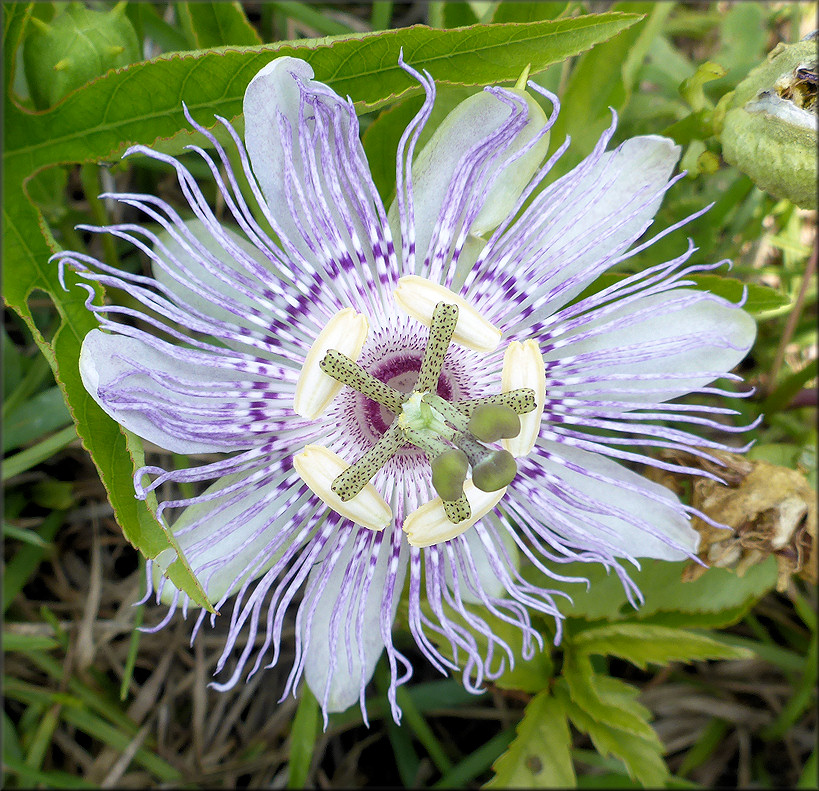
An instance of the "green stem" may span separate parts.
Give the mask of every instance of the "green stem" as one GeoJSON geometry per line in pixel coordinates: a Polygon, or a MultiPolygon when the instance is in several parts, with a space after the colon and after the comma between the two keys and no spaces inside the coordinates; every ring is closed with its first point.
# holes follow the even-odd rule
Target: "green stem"
{"type": "Polygon", "coordinates": [[[300,2],[283,1],[269,3],[272,7],[288,17],[295,19],[319,33],[325,35],[347,34],[353,32],[350,27],[334,19],[329,18],[322,12],[312,8],[308,5],[300,2]]]}
{"type": "Polygon", "coordinates": [[[429,431],[422,431],[408,427],[403,427],[403,431],[407,441],[424,451],[432,458],[436,457],[447,450],[449,450],[449,446],[436,433],[429,431]]]}
{"type": "Polygon", "coordinates": [[[444,419],[459,431],[464,432],[468,432],[468,419],[459,409],[436,394],[429,392],[423,396],[422,401],[427,404],[442,415],[444,419]]]}
{"type": "Polygon", "coordinates": [[[385,30],[389,28],[390,21],[393,9],[393,2],[382,0],[375,0],[372,5],[372,11],[370,19],[370,24],[373,31],[385,30]]]}
{"type": "MultiPolygon", "coordinates": [[[[104,202],[98,196],[100,190],[99,175],[100,166],[92,163],[87,163],[80,166],[80,178],[94,221],[97,225],[104,226],[110,225],[110,220],[104,202]]],[[[104,257],[109,265],[121,268],[116,249],[114,237],[107,233],[100,236],[104,252],[104,257]]]]}

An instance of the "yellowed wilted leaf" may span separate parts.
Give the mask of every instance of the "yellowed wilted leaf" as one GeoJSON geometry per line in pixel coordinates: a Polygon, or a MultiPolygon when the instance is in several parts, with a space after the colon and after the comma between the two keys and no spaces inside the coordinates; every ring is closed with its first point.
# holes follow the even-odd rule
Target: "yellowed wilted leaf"
{"type": "MultiPolygon", "coordinates": [[[[791,575],[796,574],[811,582],[816,583],[815,549],[817,537],[816,495],[803,475],[797,471],[761,460],[750,460],[741,455],[707,449],[709,454],[722,462],[724,466],[698,459],[693,464],[689,456],[684,463],[718,474],[727,485],[709,479],[692,477],[691,504],[712,520],[727,525],[731,530],[715,528],[696,516],[691,523],[701,536],[699,556],[710,566],[733,568],[741,576],[749,568],[774,554],[779,568],[777,588],[784,591],[791,575]]],[[[680,493],[679,478],[660,471],[650,476],[680,493]]],[[[692,562],[683,572],[683,580],[695,580],[707,570],[692,562]]]]}

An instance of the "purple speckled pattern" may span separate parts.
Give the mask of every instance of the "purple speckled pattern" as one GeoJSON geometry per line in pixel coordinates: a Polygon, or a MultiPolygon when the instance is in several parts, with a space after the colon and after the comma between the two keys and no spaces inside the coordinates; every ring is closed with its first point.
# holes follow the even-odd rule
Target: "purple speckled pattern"
{"type": "MultiPolygon", "coordinates": [[[[531,624],[532,611],[553,618],[557,641],[561,634],[560,592],[549,589],[550,580],[574,582],[585,592],[586,579],[560,573],[568,562],[599,563],[618,575],[634,607],[642,600],[626,569],[644,557],[677,560],[694,557],[697,545],[690,506],[620,463],[648,464],[669,471],[694,472],[693,468],[651,458],[651,449],[672,448],[708,459],[708,450],[726,447],[687,430],[745,431],[725,424],[730,408],[670,401],[682,395],[736,395],[711,384],[726,378],[754,342],[753,323],[739,306],[691,287],[690,276],[729,264],[689,264],[695,242],[676,258],[627,276],[583,299],[575,299],[595,278],[700,216],[707,207],[671,227],[647,234],[664,194],[682,175],[671,176],[680,151],[669,140],[652,136],[632,139],[610,151],[616,116],[589,156],[563,177],[549,184],[549,171],[570,144],[566,139],[512,197],[508,217],[481,238],[470,231],[489,196],[546,136],[560,111],[557,98],[530,80],[529,91],[552,104],[550,118],[525,145],[514,146],[531,113],[519,94],[496,86],[485,89],[505,112],[465,147],[451,151],[453,177],[444,185],[411,166],[436,97],[432,77],[400,64],[425,89],[426,101],[400,139],[396,163],[397,193],[392,209],[383,205],[370,175],[353,104],[314,80],[309,65],[280,57],[255,76],[245,97],[245,142],[225,119],[216,117],[235,150],[232,160],[214,133],[185,115],[209,147],[188,146],[210,169],[226,215],[218,218],[182,161],[139,145],[125,153],[152,158],[173,168],[188,208],[182,214],[157,196],[137,194],[105,195],[143,214],[145,223],[79,229],[114,235],[144,252],[153,275],[132,275],[78,252],[56,254],[62,277],[72,269],[100,323],[84,342],[80,365],[86,388],[105,411],[125,427],[168,451],[209,457],[185,470],[145,466],[135,474],[135,495],[142,500],[164,484],[199,484],[199,495],[161,500],[156,516],[171,526],[195,574],[229,628],[213,686],[225,690],[279,659],[286,613],[295,610],[295,658],[282,694],[291,694],[306,679],[326,714],[359,702],[366,721],[365,690],[379,656],[386,652],[392,716],[400,721],[395,689],[412,677],[412,663],[393,645],[392,628],[400,599],[406,598],[408,627],[420,651],[440,673],[459,672],[467,689],[476,692],[515,663],[515,651],[488,625],[487,614],[520,630],[523,659],[543,648],[543,637],[531,624]],[[370,329],[358,364],[401,391],[412,389],[428,331],[398,310],[393,294],[400,276],[416,274],[455,290],[503,332],[499,347],[486,355],[452,343],[437,386],[440,396],[454,401],[499,393],[504,352],[511,341],[535,340],[544,358],[546,397],[539,436],[500,503],[466,532],[447,542],[422,549],[408,546],[401,528],[408,514],[435,497],[426,455],[410,445],[398,452],[371,480],[393,510],[393,523],[379,534],[358,526],[326,507],[294,471],[292,458],[314,442],[353,462],[376,442],[393,415],[347,387],[315,422],[293,413],[293,394],[309,347],[332,316],[349,307],[367,317],[370,329]],[[416,210],[437,200],[441,208],[432,227],[416,228],[416,210]],[[112,297],[95,301],[97,283],[112,297]]],[[[186,618],[191,602],[164,577],[159,560],[149,560],[146,598],[168,605],[167,615],[149,631],[162,629],[179,609],[186,618]]],[[[200,609],[191,636],[217,620],[200,609]]]]}

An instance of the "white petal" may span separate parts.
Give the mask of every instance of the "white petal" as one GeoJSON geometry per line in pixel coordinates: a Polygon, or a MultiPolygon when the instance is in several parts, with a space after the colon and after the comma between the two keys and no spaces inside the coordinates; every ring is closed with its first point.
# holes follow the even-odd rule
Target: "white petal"
{"type": "MultiPolygon", "coordinates": [[[[98,392],[121,375],[135,370],[134,365],[138,365],[159,374],[165,373],[184,380],[193,388],[199,383],[232,382],[240,375],[232,371],[209,367],[205,368],[167,355],[136,339],[120,335],[107,334],[95,329],[88,333],[83,342],[79,364],[82,381],[87,391],[109,416],[129,430],[164,449],[178,453],[191,454],[237,450],[236,445],[220,442],[218,437],[196,440],[176,436],[158,425],[149,416],[152,411],[149,407],[144,412],[118,406],[103,398],[98,392]]],[[[206,400],[193,396],[184,396],[168,391],[160,384],[142,373],[133,373],[122,386],[124,390],[138,387],[175,402],[173,409],[176,417],[185,420],[188,407],[204,405],[206,400]]],[[[188,420],[195,425],[202,419],[190,414],[188,420]]],[[[249,436],[247,447],[252,447],[253,441],[249,436]]],[[[137,401],[141,397],[136,393],[134,397],[137,401]]],[[[209,399],[206,406],[213,406],[209,399]]]]}
{"type": "MultiPolygon", "coordinates": [[[[663,189],[670,178],[680,154],[680,147],[667,138],[656,136],[630,138],[614,151],[603,153],[599,161],[584,176],[578,177],[588,158],[542,193],[531,217],[524,217],[523,221],[535,221],[539,212],[558,202],[557,193],[561,197],[549,220],[551,227],[540,236],[539,249],[546,251],[541,267],[550,270],[540,273],[540,293],[557,287],[613,253],[617,256],[626,250],[630,238],[643,232],[651,223],[663,199],[663,189]],[[589,249],[581,253],[591,241],[589,249]],[[561,192],[569,186],[568,193],[561,192]]],[[[593,272],[550,299],[549,310],[554,312],[583,290],[599,273],[593,272]]]]}
{"type": "MultiPolygon", "coordinates": [[[[167,287],[179,300],[216,319],[259,331],[259,326],[223,307],[217,295],[223,295],[223,299],[258,309],[260,300],[248,297],[218,278],[206,269],[197,253],[173,239],[164,229],[156,234],[168,250],[169,254],[178,260],[191,273],[182,275],[182,284],[161,267],[152,261],[152,271],[155,279],[167,287]],[[201,281],[197,286],[205,286],[217,293],[209,298],[199,295],[183,283],[201,281]]],[[[203,222],[196,218],[184,223],[191,233],[221,264],[221,270],[229,280],[237,273],[247,276],[247,272],[231,253],[209,232],[203,222]]],[[[265,256],[250,241],[223,226],[220,230],[253,261],[271,271],[271,277],[275,277],[265,256]]],[[[155,246],[156,253],[167,261],[167,256],[155,246]]]]}
{"type": "Polygon", "coordinates": [[[497,348],[502,333],[488,321],[462,297],[446,288],[427,279],[412,275],[408,275],[399,279],[394,295],[399,308],[428,327],[431,325],[432,317],[436,304],[442,301],[458,305],[459,315],[452,341],[468,348],[487,353],[497,348]]]}
{"type": "MultiPolygon", "coordinates": [[[[243,108],[245,123],[245,143],[255,176],[270,207],[275,212],[276,220],[285,224],[285,231],[292,231],[285,222],[287,203],[284,184],[285,156],[279,133],[278,113],[282,113],[289,121],[293,132],[297,131],[300,100],[299,88],[293,78],[293,74],[308,82],[313,78],[313,69],[306,61],[290,57],[280,57],[270,62],[257,73],[249,84],[244,95],[243,108]]],[[[287,233],[294,240],[299,237],[299,233],[287,233]]],[[[298,152],[298,142],[294,140],[294,148],[298,152]]]]}
{"type": "Polygon", "coordinates": [[[318,497],[333,510],[357,524],[372,530],[381,531],[392,522],[392,513],[389,506],[373,485],[368,483],[361,492],[347,502],[343,502],[331,489],[332,481],[351,464],[325,447],[310,444],[302,452],[293,457],[293,466],[298,474],[318,497]]]}
{"type": "MultiPolygon", "coordinates": [[[[255,565],[265,548],[288,523],[287,518],[275,518],[283,503],[274,491],[249,487],[235,504],[221,507],[240,493],[229,493],[223,497],[190,505],[179,516],[171,528],[186,559],[204,587],[208,599],[213,605],[227,595],[236,592],[248,575],[242,576],[234,583],[237,576],[245,569],[255,565]],[[271,500],[256,515],[243,515],[267,497],[271,500]],[[187,528],[211,513],[213,517],[185,532],[187,528]]],[[[215,493],[242,480],[248,473],[240,473],[224,476],[208,487],[203,496],[215,493]]],[[[163,587],[161,600],[169,605],[176,589],[168,580],[163,587]]],[[[254,572],[254,577],[262,576],[275,562],[278,552],[254,572]]],[[[153,583],[156,590],[162,575],[155,562],[153,569],[153,583]]]]}
{"type": "Polygon", "coordinates": [[[545,400],[545,369],[542,355],[536,341],[528,340],[523,343],[515,341],[510,344],[504,355],[502,378],[502,393],[521,388],[528,388],[534,390],[537,407],[529,413],[519,415],[522,430],[516,437],[501,440],[504,448],[516,457],[525,456],[532,450],[540,430],[545,400]]]}
{"type": "MultiPolygon", "coordinates": [[[[336,113],[344,145],[351,143],[354,149],[346,154],[346,162],[331,162],[334,172],[332,178],[339,179],[339,169],[356,167],[350,156],[365,164],[366,158],[359,140],[357,120],[349,114],[347,104],[324,84],[312,80],[314,70],[304,60],[280,56],[259,71],[249,84],[244,97],[245,143],[254,174],[282,234],[310,261],[315,263],[315,255],[304,240],[305,231],[300,229],[288,204],[288,174],[294,183],[306,189],[308,202],[317,196],[328,206],[329,217],[324,211],[314,216],[300,205],[298,195],[292,196],[301,225],[309,235],[314,232],[321,238],[326,238],[329,225],[340,235],[340,242],[355,257],[355,247],[346,236],[344,215],[354,224],[359,240],[368,238],[356,202],[359,198],[352,195],[361,180],[353,173],[353,188],[339,183],[346,205],[341,209],[328,181],[310,179],[307,155],[302,153],[302,146],[313,147],[319,164],[327,158],[320,150],[320,141],[308,139],[316,123],[316,113],[310,102],[317,102],[336,113]],[[292,147],[289,153],[284,145],[279,119],[280,113],[289,124],[292,147]],[[304,123],[300,124],[300,89],[295,78],[301,79],[305,89],[312,97],[304,106],[304,123]]],[[[336,131],[330,130],[331,148],[336,138],[336,131]]]]}
{"type": "MultiPolygon", "coordinates": [[[[416,245],[417,255],[423,259],[427,252],[435,224],[442,210],[446,194],[460,160],[468,150],[486,138],[505,122],[512,111],[510,107],[488,92],[481,91],[463,101],[450,112],[415,159],[412,168],[414,195],[416,245]]],[[[548,148],[549,135],[545,135],[531,151],[499,174],[483,200],[483,207],[470,228],[470,233],[479,236],[498,226],[510,212],[540,164],[548,148]]],[[[505,160],[525,146],[548,122],[543,111],[534,99],[523,91],[509,89],[517,95],[526,99],[529,112],[526,126],[496,160],[495,167],[499,168],[505,160]]],[[[391,226],[396,227],[392,220],[397,214],[397,203],[390,210],[391,226]]]]}
{"type": "Polygon", "coordinates": [[[334,315],[314,341],[307,355],[298,380],[294,397],[294,411],[299,415],[312,421],[324,412],[341,389],[343,384],[324,373],[319,366],[324,357],[331,348],[338,351],[355,361],[360,356],[368,331],[369,326],[366,317],[357,313],[350,308],[346,308],[334,315]]]}
{"type": "MultiPolygon", "coordinates": [[[[638,402],[667,400],[706,385],[716,377],[701,376],[701,371],[728,372],[743,359],[753,344],[756,331],[755,322],[748,314],[717,297],[690,289],[675,289],[667,292],[639,299],[612,312],[611,316],[592,321],[575,331],[574,335],[595,328],[603,330],[599,334],[584,340],[573,341],[569,335],[567,344],[544,355],[546,361],[563,359],[583,353],[601,353],[589,365],[589,376],[600,377],[608,374],[633,375],[611,383],[612,387],[629,390],[624,393],[593,392],[588,395],[594,399],[638,402]],[[674,353],[666,349],[650,350],[651,345],[684,337],[689,335],[695,338],[694,348],[674,353]],[[648,315],[637,323],[618,329],[605,329],[605,324],[641,310],[649,310],[648,315]],[[635,346],[640,354],[650,354],[650,359],[629,363],[625,357],[628,346],[635,346]],[[638,378],[641,374],[689,374],[684,378],[642,380],[638,378]],[[692,303],[682,307],[671,304],[682,297],[690,298],[692,303]],[[661,394],[645,392],[665,388],[661,394]]],[[[603,390],[607,383],[573,383],[566,387],[566,394],[578,394],[586,390],[603,390]]],[[[556,373],[557,387],[560,375],[556,373]]]]}
{"type": "MultiPolygon", "coordinates": [[[[668,138],[654,135],[648,135],[628,139],[614,151],[605,153],[598,166],[582,179],[575,191],[587,192],[603,178],[607,182],[613,178],[613,182],[578,219],[579,225],[574,228],[578,235],[587,236],[600,231],[600,222],[617,212],[634,196],[640,193],[646,198],[658,191],[668,182],[681,153],[681,148],[668,138]]],[[[664,196],[659,194],[611,238],[619,243],[640,230],[654,218],[664,196]]],[[[606,246],[616,246],[610,239],[606,246]]]]}
{"type": "Polygon", "coordinates": [[[474,486],[470,477],[466,479],[463,489],[472,510],[470,518],[456,524],[450,521],[444,511],[442,498],[437,497],[421,506],[405,518],[403,526],[409,545],[416,547],[424,547],[445,542],[463,533],[496,506],[506,492],[506,488],[492,492],[485,492],[474,486]]]}
{"type": "MultiPolygon", "coordinates": [[[[305,660],[305,680],[320,704],[324,697],[331,655],[335,656],[335,665],[328,696],[328,712],[344,711],[358,701],[361,687],[362,665],[359,655],[358,626],[358,597],[354,601],[351,617],[340,621],[334,644],[330,645],[330,620],[341,590],[345,571],[351,561],[354,541],[350,540],[342,552],[318,601],[311,626],[310,641],[305,660]],[[348,639],[352,661],[352,671],[348,664],[347,653],[348,639]]],[[[380,624],[385,584],[390,556],[390,541],[385,539],[382,543],[365,604],[361,626],[364,660],[364,678],[369,680],[384,647],[380,624]]],[[[406,551],[404,547],[395,572],[395,587],[389,619],[392,624],[400,598],[407,566],[406,551]]],[[[308,587],[321,571],[322,564],[318,563],[311,571],[307,583],[308,587]]],[[[304,613],[301,625],[303,640],[305,633],[304,613]]]]}
{"type": "Polygon", "coordinates": [[[600,522],[614,532],[600,532],[600,538],[629,555],[675,561],[684,559],[696,552],[700,536],[681,513],[678,499],[670,490],[639,475],[607,458],[559,443],[541,441],[532,457],[540,467],[557,476],[584,495],[584,504],[588,504],[588,515],[579,507],[574,516],[580,530],[594,530],[593,522],[600,522]],[[610,477],[614,482],[604,482],[574,471],[542,455],[540,449],[582,467],[592,473],[610,477]],[[638,519],[647,522],[659,533],[674,541],[686,550],[674,549],[659,538],[637,526],[638,519]],[[633,515],[634,521],[604,512],[613,507],[633,515]],[[624,487],[634,486],[659,498],[659,502],[624,487]]]}

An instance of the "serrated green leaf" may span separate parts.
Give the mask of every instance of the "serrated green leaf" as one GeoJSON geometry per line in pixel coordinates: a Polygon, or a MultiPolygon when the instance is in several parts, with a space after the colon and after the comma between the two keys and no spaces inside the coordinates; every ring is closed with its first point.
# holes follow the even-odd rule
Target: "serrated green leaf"
{"type": "Polygon", "coordinates": [[[589,628],[571,637],[574,650],[584,653],[617,656],[627,660],[644,670],[649,663],[665,664],[671,661],[689,661],[705,659],[738,659],[752,657],[752,652],[721,643],[706,635],[660,625],[625,622],[589,628]]]}
{"type": "Polygon", "coordinates": [[[262,42],[257,32],[249,22],[241,4],[237,2],[199,2],[176,3],[175,8],[180,24],[188,36],[193,49],[205,49],[227,45],[250,46],[258,45],[262,42]]]}
{"type": "MultiPolygon", "coordinates": [[[[39,213],[29,201],[27,196],[21,192],[6,173],[3,187],[3,255],[4,261],[2,290],[5,303],[12,307],[26,320],[34,338],[53,367],[55,358],[50,348],[46,348],[45,340],[32,320],[25,302],[32,290],[39,287],[50,291],[51,278],[46,274],[47,260],[51,253],[41,230],[39,213]]],[[[74,301],[83,304],[83,299],[78,294],[74,301]]]]}
{"type": "Polygon", "coordinates": [[[615,700],[600,695],[606,692],[605,688],[599,689],[598,684],[601,677],[594,673],[588,654],[575,650],[571,644],[567,644],[565,650],[562,677],[568,685],[572,701],[597,720],[605,723],[616,730],[631,734],[656,745],[658,750],[662,748],[656,734],[647,721],[643,707],[636,709],[632,706],[623,706],[622,697],[615,700]]]}
{"type": "Polygon", "coordinates": [[[636,687],[620,679],[602,674],[596,673],[592,678],[592,683],[598,695],[603,699],[628,711],[634,715],[647,721],[651,718],[652,714],[650,710],[637,701],[641,691],[636,687]]]}
{"type": "Polygon", "coordinates": [[[57,166],[43,169],[39,171],[27,181],[26,190],[31,201],[45,216],[49,223],[56,223],[67,214],[68,209],[65,199],[65,195],[68,179],[67,168],[57,166]]]}
{"type": "Polygon", "coordinates": [[[573,654],[573,647],[569,652],[569,674],[555,684],[554,695],[564,702],[567,715],[577,729],[589,735],[596,750],[604,757],[612,755],[622,760],[630,776],[648,787],[663,787],[670,772],[662,757],[664,747],[648,722],[652,713],[638,702],[639,689],[618,679],[594,673],[588,658],[573,654]]]}
{"type": "Polygon", "coordinates": [[[646,561],[645,575],[640,583],[646,601],[639,611],[641,617],[663,611],[671,611],[715,613],[736,605],[760,598],[775,586],[776,576],[776,560],[771,558],[749,570],[741,577],[728,569],[711,568],[699,580],[690,583],[682,581],[668,569],[660,569],[662,565],[676,566],[676,571],[680,571],[683,564],[666,564],[662,561],[646,561]]]}
{"type": "Polygon", "coordinates": [[[754,605],[756,599],[750,598],[739,605],[712,612],[697,612],[661,611],[644,617],[640,615],[640,623],[655,624],[671,628],[700,628],[717,629],[733,625],[740,621],[754,605]]]}
{"type": "Polygon", "coordinates": [[[505,25],[481,25],[466,29],[436,30],[420,26],[375,33],[352,34],[324,39],[310,39],[244,48],[229,48],[163,55],[154,60],[120,69],[73,93],[51,110],[35,115],[13,106],[7,108],[5,149],[6,175],[11,178],[57,162],[83,162],[115,157],[128,144],[172,137],[187,127],[180,104],[185,100],[192,114],[209,122],[215,113],[229,117],[239,116],[244,90],[255,73],[276,56],[293,55],[312,64],[317,79],[327,83],[341,95],[350,95],[363,112],[421,92],[421,87],[398,66],[399,51],[416,69],[430,69],[437,81],[468,85],[480,85],[516,79],[528,63],[534,72],[618,34],[638,20],[634,14],[585,15],[576,19],[505,25]]]}
{"type": "Polygon", "coordinates": [[[487,783],[486,788],[569,788],[575,786],[576,780],[570,753],[571,739],[563,703],[550,695],[545,689],[530,701],[517,728],[517,736],[508,749],[493,765],[495,776],[487,783]]]}
{"type": "MultiPolygon", "coordinates": [[[[166,525],[155,518],[156,502],[155,493],[150,493],[145,503],[146,507],[139,512],[138,532],[138,544],[123,527],[124,534],[140,551],[149,541],[159,547],[158,551],[147,555],[155,560],[163,569],[163,573],[179,588],[185,591],[195,603],[205,608],[208,612],[215,613],[200,583],[193,573],[187,560],[173,533],[166,525]]],[[[128,430],[120,429],[125,438],[128,453],[137,469],[145,464],[142,440],[128,430]]]]}
{"type": "MultiPolygon", "coordinates": [[[[80,345],[85,333],[97,325],[94,317],[84,306],[84,295],[78,288],[64,293],[58,284],[56,268],[48,264],[50,251],[43,234],[48,232],[40,222],[39,214],[24,196],[10,200],[11,187],[6,181],[4,207],[4,298],[26,321],[39,347],[50,363],[77,426],[77,432],[91,455],[126,538],[149,558],[156,558],[162,550],[174,549],[162,527],[158,524],[144,503],[135,499],[131,482],[135,468],[133,459],[129,456],[120,427],[105,414],[87,393],[81,382],[78,366],[80,345]],[[34,325],[26,303],[29,293],[36,288],[41,288],[51,295],[63,321],[50,344],[34,325]]],[[[180,560],[169,575],[176,585],[190,595],[193,601],[212,610],[195,577],[184,569],[184,560],[180,560]]]]}
{"type": "Polygon", "coordinates": [[[597,720],[568,699],[566,705],[567,713],[572,723],[579,731],[588,733],[596,750],[603,756],[611,755],[622,760],[630,776],[649,788],[663,788],[670,773],[663,759],[661,750],[646,740],[629,733],[625,733],[597,720]]]}

